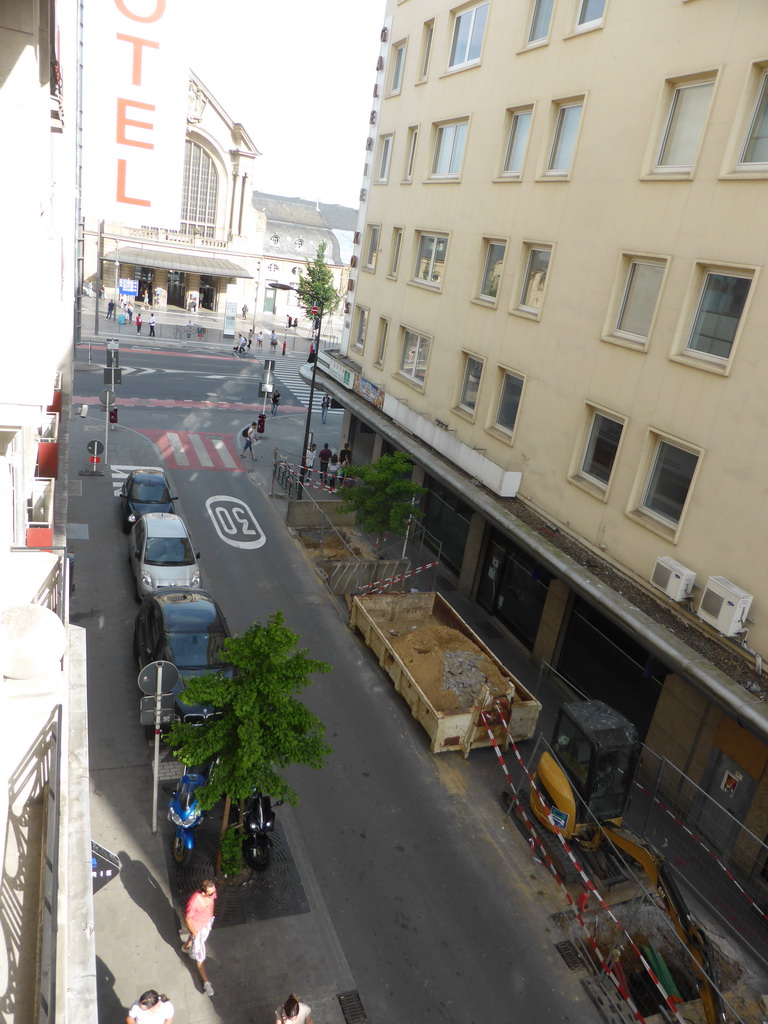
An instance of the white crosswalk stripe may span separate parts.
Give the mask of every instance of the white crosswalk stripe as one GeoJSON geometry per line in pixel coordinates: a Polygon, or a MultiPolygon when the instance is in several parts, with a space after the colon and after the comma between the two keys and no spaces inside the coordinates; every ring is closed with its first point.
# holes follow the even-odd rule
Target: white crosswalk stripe
{"type": "MultiPolygon", "coordinates": [[[[303,406],[307,407],[309,402],[310,386],[299,373],[299,367],[304,364],[298,361],[292,362],[278,359],[275,369],[275,374],[277,381],[289,390],[303,406]]],[[[316,388],[313,404],[315,411],[319,411],[323,393],[316,388]]],[[[343,413],[343,409],[330,409],[329,414],[333,415],[343,413]]]]}

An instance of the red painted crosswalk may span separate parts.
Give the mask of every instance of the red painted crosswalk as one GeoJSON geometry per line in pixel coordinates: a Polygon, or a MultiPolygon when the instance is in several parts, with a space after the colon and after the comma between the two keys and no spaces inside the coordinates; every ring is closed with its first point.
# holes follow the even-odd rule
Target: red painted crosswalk
{"type": "Polygon", "coordinates": [[[233,437],[221,434],[178,431],[168,431],[153,429],[139,429],[138,432],[152,440],[158,448],[158,452],[168,468],[176,470],[227,470],[241,472],[247,468],[236,447],[233,437]]]}

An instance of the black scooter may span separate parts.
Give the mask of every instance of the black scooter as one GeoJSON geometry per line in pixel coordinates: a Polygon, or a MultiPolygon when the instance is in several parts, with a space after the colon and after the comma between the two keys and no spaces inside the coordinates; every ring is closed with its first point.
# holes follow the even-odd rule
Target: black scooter
{"type": "MultiPolygon", "coordinates": [[[[272,845],[271,835],[275,828],[275,816],[270,796],[255,791],[248,800],[243,819],[244,835],[242,849],[245,861],[254,870],[261,871],[268,867],[272,845]]],[[[279,806],[283,801],[279,799],[274,806],[279,806]]]]}

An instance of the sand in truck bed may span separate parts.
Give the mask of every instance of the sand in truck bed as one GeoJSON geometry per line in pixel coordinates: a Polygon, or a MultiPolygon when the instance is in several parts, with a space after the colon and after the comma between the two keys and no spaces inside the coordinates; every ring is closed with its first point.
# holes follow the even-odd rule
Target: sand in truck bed
{"type": "Polygon", "coordinates": [[[391,646],[406,666],[421,690],[436,710],[440,712],[469,709],[479,686],[484,683],[489,686],[493,694],[502,693],[505,680],[498,668],[475,643],[456,630],[440,624],[413,627],[404,620],[380,625],[391,646]]]}

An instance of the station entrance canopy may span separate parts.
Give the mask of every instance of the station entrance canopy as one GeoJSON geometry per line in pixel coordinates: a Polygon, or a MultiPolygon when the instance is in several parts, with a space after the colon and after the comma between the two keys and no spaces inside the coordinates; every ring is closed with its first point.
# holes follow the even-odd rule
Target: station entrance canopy
{"type": "Polygon", "coordinates": [[[121,248],[102,257],[105,262],[118,262],[122,265],[132,265],[172,271],[180,271],[220,277],[250,278],[254,276],[244,268],[228,260],[186,252],[171,252],[140,248],[121,248]]]}

